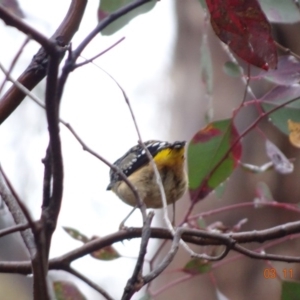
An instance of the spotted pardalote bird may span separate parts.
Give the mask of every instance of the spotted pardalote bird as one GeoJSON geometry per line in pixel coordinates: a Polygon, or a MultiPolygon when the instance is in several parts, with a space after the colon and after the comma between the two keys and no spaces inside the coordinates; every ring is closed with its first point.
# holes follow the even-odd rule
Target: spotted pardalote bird
{"type": "MultiPolygon", "coordinates": [[[[161,177],[162,182],[165,192],[167,203],[170,204],[174,203],[181,198],[185,191],[187,186],[187,177],[184,169],[185,151],[186,141],[177,141],[173,143],[155,140],[151,140],[144,143],[153,158],[161,177]]],[[[147,208],[161,208],[163,205],[160,191],[153,168],[149,160],[149,158],[143,146],[139,144],[132,148],[113,164],[121,169],[128,179],[136,188],[140,197],[144,202],[147,208]]],[[[129,205],[133,206],[137,206],[137,201],[131,189],[122,179],[118,173],[111,169],[110,172],[110,182],[106,190],[112,190],[123,201],[129,205]]]]}

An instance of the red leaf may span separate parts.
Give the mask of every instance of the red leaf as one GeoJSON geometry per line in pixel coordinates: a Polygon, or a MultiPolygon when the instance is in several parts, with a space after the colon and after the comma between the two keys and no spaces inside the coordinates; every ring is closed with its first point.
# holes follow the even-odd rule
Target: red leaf
{"type": "Polygon", "coordinates": [[[229,46],[232,51],[247,62],[251,64],[266,70],[270,69],[275,69],[277,65],[277,57],[276,46],[271,35],[271,27],[259,4],[256,0],[206,0],[207,5],[211,15],[211,24],[217,36],[225,43],[229,46]]]}
{"type": "Polygon", "coordinates": [[[222,134],[222,132],[220,129],[216,128],[214,128],[212,124],[209,124],[203,129],[197,132],[194,136],[191,142],[192,143],[194,144],[207,142],[211,140],[213,138],[218,136],[222,134]]]}

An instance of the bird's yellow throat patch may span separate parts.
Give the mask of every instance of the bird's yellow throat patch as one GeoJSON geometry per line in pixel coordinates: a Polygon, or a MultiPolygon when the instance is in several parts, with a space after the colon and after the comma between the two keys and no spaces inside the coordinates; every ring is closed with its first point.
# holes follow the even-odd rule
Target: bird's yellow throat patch
{"type": "Polygon", "coordinates": [[[185,147],[181,147],[183,148],[167,148],[160,151],[160,152],[155,155],[154,160],[156,164],[161,165],[159,164],[168,165],[175,165],[179,163],[181,164],[183,160],[184,157],[185,147]]]}

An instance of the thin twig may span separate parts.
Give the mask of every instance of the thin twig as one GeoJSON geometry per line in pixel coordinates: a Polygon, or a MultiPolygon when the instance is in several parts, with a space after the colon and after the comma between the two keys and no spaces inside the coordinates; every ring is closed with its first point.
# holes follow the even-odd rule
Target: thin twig
{"type": "Polygon", "coordinates": [[[26,223],[24,224],[20,224],[7,228],[0,230],[0,237],[1,237],[17,232],[25,230],[31,227],[28,225],[30,224],[26,223]]]}
{"type": "Polygon", "coordinates": [[[171,263],[175,256],[178,250],[182,234],[184,230],[184,228],[178,228],[173,236],[173,239],[171,247],[169,251],[162,261],[155,269],[151,271],[148,275],[144,276],[144,284],[146,284],[150,282],[154,279],[165,270],[166,267],[171,263]]]}
{"type": "Polygon", "coordinates": [[[140,249],[138,257],[132,276],[127,282],[122,298],[122,300],[127,300],[131,299],[131,298],[136,291],[139,291],[144,284],[142,274],[145,257],[147,250],[148,243],[151,235],[151,223],[154,216],[154,212],[150,212],[147,217],[144,224],[142,232],[141,242],[140,249]]]}
{"type": "Polygon", "coordinates": [[[87,64],[90,63],[91,63],[96,59],[109,51],[120,43],[126,38],[124,37],[123,37],[116,42],[110,46],[106,49],[101,52],[93,57],[89,59],[87,59],[83,62],[81,63],[75,64],[74,69],[75,69],[82,66],[87,64]]]}
{"type": "Polygon", "coordinates": [[[239,209],[245,207],[251,207],[256,208],[257,205],[261,208],[266,207],[273,207],[277,208],[284,209],[298,213],[300,213],[300,210],[297,205],[285,203],[275,202],[277,201],[265,202],[257,203],[253,202],[247,202],[237,203],[232,205],[226,206],[212,210],[205,212],[193,215],[194,216],[189,217],[189,221],[192,220],[205,217],[210,216],[228,211],[232,211],[234,209],[239,209]]]}
{"type": "Polygon", "coordinates": [[[84,151],[86,151],[91,154],[97,158],[105,164],[115,172],[119,174],[122,179],[129,187],[138,201],[142,203],[142,201],[135,186],[130,182],[125,174],[119,168],[112,164],[103,157],[87,146],[79,136],[76,132],[71,125],[61,120],[60,121],[72,134],[82,147],[84,151]]]}
{"type": "Polygon", "coordinates": [[[275,44],[277,47],[278,48],[287,54],[289,54],[295,57],[299,60],[300,60],[300,56],[294,52],[280,44],[276,41],[275,40],[275,44]]]}
{"type": "Polygon", "coordinates": [[[96,284],[88,278],[71,267],[67,267],[69,268],[65,268],[64,270],[71,274],[80,279],[96,291],[102,295],[105,299],[109,300],[113,300],[113,298],[102,288],[98,285],[96,284]]]}
{"type": "MultiPolygon", "coordinates": [[[[253,250],[254,251],[258,252],[259,251],[263,251],[266,249],[273,247],[286,241],[288,240],[286,239],[291,239],[295,238],[295,239],[300,237],[300,235],[299,233],[291,235],[287,236],[286,236],[272,240],[264,245],[253,250]]],[[[213,266],[213,268],[217,268],[229,263],[231,263],[244,256],[245,255],[240,253],[236,255],[229,258],[225,259],[220,262],[215,263],[213,266]]]]}
{"type": "Polygon", "coordinates": [[[63,87],[69,75],[74,69],[76,61],[82,52],[89,43],[104,29],[113,22],[122,16],[142,5],[153,0],[137,0],[134,2],[132,2],[122,7],[116,11],[107,16],[106,18],[99,22],[97,26],[90,33],[79,45],[74,51],[70,51],[68,59],[67,59],[63,68],[62,73],[60,80],[60,84],[58,90],[58,95],[60,96],[62,92],[63,87]]]}
{"type": "MultiPolygon", "coordinates": [[[[245,255],[246,256],[251,258],[267,260],[276,261],[287,262],[291,262],[291,256],[279,255],[270,254],[262,253],[258,253],[245,248],[237,244],[233,246],[233,250],[245,255]]],[[[300,257],[293,257],[293,262],[300,262],[300,257]]]]}
{"type": "MultiPolygon", "coordinates": [[[[291,237],[300,232],[300,221],[297,221],[273,227],[265,230],[244,232],[237,233],[221,234],[212,233],[203,231],[186,229],[181,238],[185,241],[197,245],[229,245],[233,248],[234,245],[242,243],[258,242],[261,243],[270,240],[276,240],[281,237],[291,237]]],[[[80,258],[102,248],[127,239],[140,238],[142,234],[142,228],[130,228],[130,230],[119,231],[103,238],[99,238],[91,241],[78,248],[58,257],[54,258],[49,261],[49,270],[65,270],[67,265],[80,258]]],[[[31,274],[31,264],[28,260],[23,262],[4,262],[0,263],[0,272],[2,273],[31,274]]],[[[173,237],[167,229],[157,228],[151,228],[151,238],[168,239],[172,241],[173,237]]],[[[286,262],[299,262],[300,260],[299,256],[292,257],[282,256],[286,262]]],[[[270,257],[266,253],[263,257],[254,257],[254,258],[266,260],[270,257]]],[[[174,243],[174,247],[179,243],[175,241],[174,243]]],[[[280,261],[280,255],[275,260],[280,261]]],[[[179,233],[176,240],[180,239],[179,233]]],[[[244,254],[244,250],[242,250],[243,254],[247,256],[247,253],[244,254]]],[[[235,251],[239,251],[239,249],[235,249],[235,251]]],[[[274,258],[271,254],[270,258],[274,258]]]]}
{"type": "Polygon", "coordinates": [[[3,82],[0,87],[0,96],[1,94],[3,89],[7,81],[8,77],[8,75],[7,74],[11,74],[12,71],[15,65],[23,51],[25,47],[28,43],[30,41],[30,37],[26,37],[26,38],[22,45],[21,46],[13,59],[11,64],[6,74],[5,73],[5,78],[3,82]]]}
{"type": "Polygon", "coordinates": [[[6,78],[14,84],[12,85],[25,94],[23,95],[25,95],[31,98],[36,104],[45,109],[45,106],[40,99],[33,94],[30,90],[26,88],[23,84],[16,80],[11,76],[9,71],[5,69],[3,65],[0,62],[0,67],[1,71],[5,74],[6,78]]]}
{"type": "Polygon", "coordinates": [[[87,45],[104,29],[109,25],[122,16],[139,7],[146,3],[153,1],[154,0],[137,0],[135,1],[130,3],[122,7],[116,11],[107,16],[105,19],[101,20],[91,33],[84,39],[73,53],[72,64],[72,68],[75,64],[75,62],[87,45]]]}
{"type": "Polygon", "coordinates": [[[44,35],[32,27],[27,24],[20,18],[9,12],[4,6],[0,5],[0,17],[6,24],[18,29],[19,30],[27,35],[28,35],[34,40],[44,47],[44,48],[49,54],[52,53],[56,52],[56,42],[55,42],[44,35]]]}

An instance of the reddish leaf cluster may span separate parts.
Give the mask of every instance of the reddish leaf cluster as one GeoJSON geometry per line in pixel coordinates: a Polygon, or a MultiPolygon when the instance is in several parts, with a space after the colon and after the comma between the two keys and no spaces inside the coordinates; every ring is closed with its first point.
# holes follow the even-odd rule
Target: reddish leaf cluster
{"type": "Polygon", "coordinates": [[[251,64],[266,70],[276,68],[277,64],[277,57],[276,46],[271,35],[271,27],[259,4],[256,0],[206,0],[207,5],[211,16],[211,24],[215,32],[220,39],[229,46],[232,51],[247,62],[251,64]]]}

